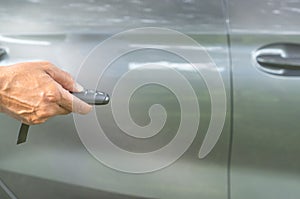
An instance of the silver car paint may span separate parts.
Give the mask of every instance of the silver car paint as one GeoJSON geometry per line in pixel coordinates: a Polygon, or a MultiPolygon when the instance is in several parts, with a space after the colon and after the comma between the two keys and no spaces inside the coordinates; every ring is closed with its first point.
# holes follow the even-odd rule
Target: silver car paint
{"type": "Polygon", "coordinates": [[[298,198],[300,194],[299,190],[300,184],[300,166],[299,155],[300,151],[299,142],[300,136],[299,132],[300,126],[299,120],[300,112],[299,104],[300,100],[299,89],[300,77],[286,77],[270,75],[260,70],[252,55],[261,47],[268,44],[280,42],[300,43],[299,33],[300,29],[299,13],[300,1],[261,1],[257,0],[249,1],[229,0],[229,12],[230,16],[233,75],[233,105],[233,113],[234,117],[232,155],[230,172],[231,182],[231,199],[248,198],[298,198]]]}
{"type": "MultiPolygon", "coordinates": [[[[99,163],[88,153],[80,141],[75,128],[72,116],[60,116],[52,119],[44,124],[31,127],[27,143],[22,146],[15,145],[19,122],[1,114],[0,125],[6,127],[1,130],[0,148],[0,160],[1,178],[17,197],[22,198],[42,197],[47,198],[71,198],[77,196],[84,198],[95,198],[108,195],[113,198],[134,197],[167,198],[218,198],[222,199],[227,197],[227,172],[229,141],[230,95],[227,95],[228,110],[226,122],[221,137],[212,152],[203,160],[198,159],[198,153],[210,119],[210,106],[209,95],[203,79],[194,73],[189,73],[182,71],[193,86],[198,97],[201,110],[201,124],[196,138],[190,148],[180,159],[170,166],[157,172],[137,175],[122,173],[111,169],[99,163]]],[[[189,35],[206,48],[220,69],[226,88],[226,92],[230,94],[229,77],[229,60],[223,2],[219,0],[205,1],[165,1],[114,1],[51,1],[3,2],[0,11],[3,20],[0,30],[2,35],[1,46],[8,48],[10,56],[8,62],[36,59],[44,59],[49,60],[74,75],[83,59],[94,46],[108,37],[123,30],[145,26],[154,26],[171,28],[189,35]]],[[[150,100],[143,98],[143,90],[137,95],[131,109],[134,121],[143,125],[148,118],[144,110],[139,107],[146,107],[160,96],[158,103],[163,103],[171,109],[171,119],[164,130],[176,130],[176,114],[178,114],[178,106],[174,100],[168,101],[169,94],[157,87],[151,87],[149,92],[157,93],[150,100]]],[[[133,148],[143,151],[159,147],[171,139],[173,135],[167,134],[154,142],[147,143],[143,145],[128,145],[123,141],[124,135],[118,134],[117,130],[108,133],[115,139],[117,143],[129,150],[133,148]]],[[[149,58],[145,55],[137,57],[125,57],[122,61],[125,67],[133,58],[142,63],[153,61],[168,60],[172,63],[178,63],[178,59],[168,55],[149,58]]],[[[108,73],[108,81],[114,82],[128,67],[108,73]]],[[[97,110],[99,119],[104,117],[108,108],[102,107],[97,110]]],[[[104,118],[108,129],[115,129],[112,121],[108,118],[104,118]]]]}

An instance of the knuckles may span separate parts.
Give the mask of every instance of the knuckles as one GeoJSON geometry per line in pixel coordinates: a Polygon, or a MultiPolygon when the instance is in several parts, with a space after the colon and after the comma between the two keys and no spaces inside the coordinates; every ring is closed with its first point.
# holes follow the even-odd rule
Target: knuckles
{"type": "MultiPolygon", "coordinates": [[[[25,123],[30,125],[43,123],[50,117],[61,114],[66,114],[70,112],[59,107],[60,102],[64,100],[64,88],[68,90],[73,85],[71,76],[66,72],[59,69],[49,61],[42,61],[38,62],[29,62],[12,65],[7,70],[8,77],[11,77],[6,82],[11,91],[13,98],[11,97],[14,101],[9,101],[5,104],[1,98],[3,97],[0,94],[0,101],[3,105],[0,105],[0,112],[4,112],[25,123]],[[14,93],[22,93],[22,95],[17,95],[14,93]],[[20,89],[26,91],[24,92],[19,92],[20,89]],[[64,83],[62,86],[61,82],[64,83]]],[[[6,91],[6,96],[10,96],[6,91]]]]}
{"type": "Polygon", "coordinates": [[[54,86],[50,87],[52,88],[49,88],[44,92],[43,99],[46,104],[49,103],[58,103],[61,99],[61,94],[58,88],[54,86]]]}
{"type": "MultiPolygon", "coordinates": [[[[21,82],[18,87],[9,86],[15,89],[15,94],[21,88],[30,91],[30,95],[26,95],[26,91],[23,96],[16,96],[17,100],[20,98],[20,102],[26,102],[24,106],[19,102],[20,106],[15,106],[10,109],[7,108],[9,114],[16,118],[16,119],[21,120],[30,125],[39,124],[45,122],[49,118],[56,115],[69,113],[69,111],[64,111],[58,107],[61,101],[64,100],[64,92],[63,88],[67,87],[72,84],[72,77],[67,72],[57,69],[51,62],[45,61],[39,62],[29,62],[13,65],[12,65],[10,69],[9,74],[16,74],[14,78],[20,81],[12,81],[15,82],[21,82]],[[32,82],[35,83],[34,90],[30,88],[32,88],[28,82],[32,82]],[[66,82],[66,85],[61,86],[59,82],[66,82]],[[31,73],[28,73],[28,66],[31,70],[31,73]],[[59,81],[55,80],[59,79],[59,81]]],[[[0,113],[2,110],[2,106],[0,106],[0,113]]],[[[12,103],[10,102],[7,107],[12,103]]],[[[1,102],[1,95],[0,100],[1,102]]]]}

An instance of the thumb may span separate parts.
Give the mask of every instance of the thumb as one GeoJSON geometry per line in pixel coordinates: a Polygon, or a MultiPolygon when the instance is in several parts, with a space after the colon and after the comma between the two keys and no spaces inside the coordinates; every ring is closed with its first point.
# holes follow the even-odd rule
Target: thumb
{"type": "Polygon", "coordinates": [[[46,65],[44,68],[45,72],[53,79],[58,83],[64,88],[69,91],[76,92],[80,91],[80,89],[83,89],[80,85],[76,84],[76,83],[70,74],[64,71],[50,63],[46,63],[46,65]]]}

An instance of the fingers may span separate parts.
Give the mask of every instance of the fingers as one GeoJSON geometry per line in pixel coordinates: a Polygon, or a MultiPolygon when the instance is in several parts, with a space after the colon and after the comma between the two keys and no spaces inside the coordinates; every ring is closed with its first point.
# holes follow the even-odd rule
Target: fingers
{"type": "Polygon", "coordinates": [[[60,95],[61,93],[61,98],[58,103],[60,106],[69,111],[81,114],[86,114],[91,111],[91,106],[77,98],[72,95],[69,91],[73,91],[77,92],[83,90],[83,87],[76,83],[71,76],[71,75],[64,71],[58,68],[51,64],[45,68],[46,73],[57,82],[56,84],[59,89],[60,95]]]}
{"type": "Polygon", "coordinates": [[[69,91],[77,92],[81,89],[79,85],[74,81],[70,74],[62,70],[50,63],[46,62],[45,61],[44,69],[47,74],[64,88],[69,91]]]}
{"type": "Polygon", "coordinates": [[[91,111],[92,107],[88,104],[74,96],[69,92],[62,88],[60,89],[61,97],[61,98],[59,102],[58,103],[59,105],[67,110],[77,113],[82,114],[86,114],[91,111]]]}
{"type": "Polygon", "coordinates": [[[58,115],[63,115],[68,114],[72,111],[70,111],[57,104],[54,104],[50,110],[48,109],[46,113],[44,115],[40,115],[41,118],[48,118],[58,115]]]}
{"type": "Polygon", "coordinates": [[[27,113],[16,117],[15,118],[22,121],[22,123],[24,123],[30,125],[34,125],[38,124],[43,123],[49,119],[50,118],[57,115],[64,115],[70,113],[70,111],[65,109],[57,104],[52,104],[45,107],[40,107],[40,109],[34,114],[27,113]]]}
{"type": "Polygon", "coordinates": [[[62,107],[57,104],[53,104],[52,106],[46,109],[46,111],[41,111],[37,113],[37,119],[33,121],[31,121],[31,124],[37,124],[42,123],[46,121],[50,118],[59,115],[63,115],[68,114],[71,112],[62,107]]]}

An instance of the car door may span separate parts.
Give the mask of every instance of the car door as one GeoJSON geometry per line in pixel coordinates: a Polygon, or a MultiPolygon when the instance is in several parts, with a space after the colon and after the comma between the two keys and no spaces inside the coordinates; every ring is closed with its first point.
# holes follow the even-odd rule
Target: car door
{"type": "Polygon", "coordinates": [[[231,198],[299,198],[300,170],[299,154],[300,150],[299,143],[300,136],[299,132],[300,126],[298,119],[300,115],[299,103],[300,99],[299,90],[300,81],[298,68],[299,46],[300,41],[299,32],[299,15],[300,1],[247,1],[229,0],[229,17],[231,29],[230,37],[232,49],[233,81],[233,110],[234,120],[232,153],[230,175],[231,198]]]}
{"type": "Polygon", "coordinates": [[[230,78],[227,36],[223,1],[164,0],[150,1],[143,0],[121,1],[116,0],[86,1],[15,1],[1,1],[0,16],[2,20],[0,43],[1,47],[7,54],[2,57],[1,65],[7,65],[21,61],[48,60],[72,74],[83,86],[107,92],[112,97],[109,105],[94,108],[91,114],[85,116],[71,115],[54,117],[42,125],[31,126],[27,142],[21,145],[15,145],[20,123],[2,114],[0,118],[0,157],[1,197],[12,198],[176,198],[227,198],[227,185],[230,124],[230,78]],[[173,147],[168,152],[147,158],[147,154],[157,151],[167,145],[173,147]],[[112,144],[120,149],[117,153],[111,148],[100,148],[112,144]],[[101,68],[106,61],[111,61],[106,69],[101,68]],[[103,139],[92,139],[91,134],[99,138],[100,133],[103,139]],[[126,158],[123,153],[139,158],[126,158]],[[131,71],[137,72],[132,76],[127,76],[131,71]],[[132,89],[129,98],[125,93],[132,89]],[[157,122],[152,129],[151,122],[157,122]],[[146,131],[150,123],[151,131],[146,131]],[[132,128],[140,129],[133,133],[132,128]],[[133,89],[132,84],[139,83],[133,89]],[[178,142],[172,141],[179,138],[178,142]],[[180,125],[185,123],[184,128],[180,125]]]}

